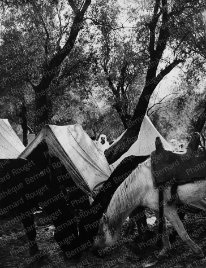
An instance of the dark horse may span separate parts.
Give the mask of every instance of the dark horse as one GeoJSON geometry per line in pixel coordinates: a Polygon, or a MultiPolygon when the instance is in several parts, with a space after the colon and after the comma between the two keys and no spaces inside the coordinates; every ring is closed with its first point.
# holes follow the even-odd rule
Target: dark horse
{"type": "Polygon", "coordinates": [[[46,143],[42,143],[29,155],[28,159],[0,159],[0,218],[9,217],[11,225],[18,221],[22,222],[29,240],[29,251],[31,256],[39,252],[36,240],[36,232],[34,222],[34,217],[33,212],[40,207],[48,216],[55,226],[55,232],[54,237],[62,250],[68,258],[78,256],[79,252],[78,249],[81,244],[81,238],[82,232],[78,226],[77,211],[89,206],[88,197],[79,189],[71,178],[67,171],[58,158],[48,154],[48,148],[46,143]],[[77,201],[73,202],[74,196],[77,201]],[[82,200],[85,202],[76,202],[82,200]]]}

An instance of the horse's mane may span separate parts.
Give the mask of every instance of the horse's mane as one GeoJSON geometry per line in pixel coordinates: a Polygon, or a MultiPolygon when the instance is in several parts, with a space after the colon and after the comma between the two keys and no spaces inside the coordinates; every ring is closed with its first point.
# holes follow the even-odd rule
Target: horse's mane
{"type": "Polygon", "coordinates": [[[137,166],[133,171],[122,183],[117,189],[114,194],[110,202],[106,212],[106,215],[108,219],[108,225],[111,230],[116,229],[116,228],[121,226],[121,225],[128,215],[129,214],[135,209],[138,198],[137,194],[136,196],[137,191],[136,191],[141,182],[140,183],[141,180],[139,175],[142,171],[142,169],[149,165],[151,163],[151,159],[149,158],[137,166]]]}

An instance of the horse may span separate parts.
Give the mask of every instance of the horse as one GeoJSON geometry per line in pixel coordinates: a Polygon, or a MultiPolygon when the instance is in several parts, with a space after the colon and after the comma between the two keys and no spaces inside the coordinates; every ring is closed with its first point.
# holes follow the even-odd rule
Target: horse
{"type": "Polygon", "coordinates": [[[0,159],[0,217],[9,219],[7,226],[11,226],[16,222],[21,221],[25,229],[29,242],[29,254],[33,256],[40,253],[36,240],[36,231],[34,223],[34,212],[40,207],[48,216],[55,226],[55,231],[54,238],[64,253],[65,257],[72,258],[78,256],[78,251],[73,250],[80,247],[81,243],[79,234],[83,232],[78,227],[77,214],[74,209],[82,208],[84,203],[89,202],[82,190],[77,187],[69,175],[66,169],[57,157],[49,155],[47,144],[41,143],[27,159],[0,159]],[[75,197],[86,202],[71,202],[75,197]],[[68,198],[65,198],[66,187],[68,190],[68,198]]]}
{"type": "MultiPolygon", "coordinates": [[[[89,209],[85,211],[85,215],[82,219],[81,224],[83,228],[85,240],[88,239],[93,245],[93,240],[96,235],[98,231],[99,226],[99,222],[101,219],[104,212],[107,208],[114,194],[117,189],[126,178],[135,170],[138,165],[146,160],[150,156],[129,156],[122,160],[122,161],[114,170],[110,176],[103,184],[96,195],[94,200],[89,209]]],[[[137,223],[138,227],[142,226],[145,229],[147,229],[146,217],[142,217],[141,219],[138,219],[137,223]]],[[[145,213],[141,208],[137,208],[136,213],[145,213]]],[[[149,235],[148,232],[143,235],[149,235]]],[[[140,228],[137,229],[141,232],[140,228]]],[[[134,213],[132,216],[134,217],[134,213]]]]}
{"type": "MultiPolygon", "coordinates": [[[[159,206],[159,194],[158,189],[154,187],[154,180],[151,168],[151,158],[149,158],[142,163],[126,178],[115,192],[107,209],[100,221],[98,233],[94,240],[94,248],[99,251],[107,247],[113,246],[118,240],[122,224],[132,211],[139,206],[146,207],[158,212],[159,206]]],[[[192,250],[196,255],[202,258],[204,255],[202,249],[190,238],[181,221],[178,215],[178,211],[177,204],[168,205],[168,202],[171,198],[171,188],[170,186],[164,189],[164,215],[174,227],[180,237],[192,250]]],[[[187,206],[192,206],[200,209],[206,211],[206,202],[204,199],[206,196],[206,180],[201,180],[179,186],[178,185],[177,192],[180,202],[187,206]]],[[[163,240],[163,249],[159,252],[159,257],[165,254],[171,247],[168,237],[164,235],[163,240]]]]}

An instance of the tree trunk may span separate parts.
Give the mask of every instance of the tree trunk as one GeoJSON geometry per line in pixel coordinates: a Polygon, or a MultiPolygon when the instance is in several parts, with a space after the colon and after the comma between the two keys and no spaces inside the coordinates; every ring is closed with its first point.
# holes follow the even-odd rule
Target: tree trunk
{"type": "Polygon", "coordinates": [[[24,146],[27,146],[28,145],[27,130],[28,129],[27,124],[27,112],[26,107],[24,102],[23,101],[21,112],[22,123],[21,123],[23,135],[23,142],[24,146]]]}
{"type": "Polygon", "coordinates": [[[120,118],[125,129],[126,129],[128,128],[128,124],[129,120],[128,121],[129,116],[125,110],[123,113],[122,107],[123,109],[122,104],[119,100],[119,103],[117,100],[116,102],[113,107],[114,107],[114,108],[117,112],[120,118]]]}
{"type": "Polygon", "coordinates": [[[203,111],[197,120],[195,124],[194,131],[199,132],[199,134],[202,130],[204,126],[206,119],[206,106],[204,110],[205,111],[203,111]]]}
{"type": "Polygon", "coordinates": [[[123,124],[125,131],[128,127],[128,123],[127,116],[123,115],[120,115],[120,118],[123,124]]]}
{"type": "Polygon", "coordinates": [[[146,79],[146,83],[137,105],[132,119],[131,124],[120,140],[105,151],[105,155],[110,165],[118,159],[131,147],[133,143],[137,140],[141,125],[147,110],[148,104],[151,96],[153,92],[158,84],[163,78],[166,75],[178,64],[183,61],[179,59],[176,59],[159,72],[157,76],[157,70],[159,63],[166,48],[167,42],[170,36],[169,25],[168,6],[167,1],[163,0],[162,1],[156,0],[154,4],[154,10],[152,18],[149,24],[149,28],[150,32],[149,39],[148,51],[150,56],[150,60],[147,71],[146,79]],[[156,35],[157,27],[161,12],[159,13],[161,9],[160,3],[162,6],[162,17],[161,19],[158,37],[158,39],[156,35]]]}
{"type": "MultiPolygon", "coordinates": [[[[181,61],[176,59],[162,70],[157,76],[156,74],[158,66],[166,47],[167,41],[169,37],[168,20],[168,16],[167,1],[162,0],[162,19],[157,42],[156,41],[156,29],[159,17],[160,1],[156,0],[154,7],[154,13],[151,22],[149,26],[150,30],[149,50],[150,58],[150,62],[147,71],[145,87],[141,95],[128,128],[120,140],[105,151],[105,155],[109,164],[113,163],[121,157],[132,145],[137,140],[143,119],[146,113],[150,98],[157,85],[162,79],[166,75],[181,61]]],[[[85,236],[91,239],[96,233],[98,229],[98,223],[103,213],[106,209],[115,191],[120,184],[129,174],[122,175],[128,167],[130,163],[121,163],[115,170],[104,184],[94,201],[92,207],[93,212],[90,211],[89,218],[85,217],[83,221],[85,229],[85,236]]],[[[134,166],[134,161],[137,165],[145,160],[143,156],[139,156],[138,161],[133,159],[130,164],[134,166]]],[[[110,77],[108,75],[108,80],[114,92],[110,77]]],[[[106,69],[106,74],[108,73],[106,69]]]]}
{"type": "Polygon", "coordinates": [[[45,124],[48,124],[49,118],[49,109],[47,99],[47,94],[45,88],[40,85],[36,88],[35,93],[35,105],[36,107],[35,128],[34,130],[36,134],[38,133],[45,124]]]}
{"type": "MultiPolygon", "coordinates": [[[[194,131],[199,132],[199,134],[202,130],[204,126],[206,119],[206,100],[205,103],[205,108],[204,110],[199,117],[196,122],[195,125],[194,131]]],[[[206,9],[202,12],[202,16],[204,27],[204,31],[205,31],[204,35],[206,38],[206,9]]]]}
{"type": "Polygon", "coordinates": [[[53,56],[47,65],[45,69],[40,82],[38,86],[33,86],[35,91],[36,113],[36,132],[38,132],[44,125],[48,123],[49,117],[49,110],[47,98],[47,91],[53,79],[58,72],[59,68],[63,61],[70,53],[73,48],[78,35],[80,30],[81,30],[84,18],[84,15],[88,8],[91,3],[91,0],[86,0],[81,10],[75,10],[75,16],[71,28],[69,36],[63,48],[61,49],[55,54],[53,56]]]}
{"type": "MultiPolygon", "coordinates": [[[[121,157],[132,145],[137,139],[138,137],[142,122],[146,113],[150,98],[153,92],[156,87],[156,83],[152,82],[154,83],[146,83],[146,85],[141,95],[138,103],[134,112],[130,125],[123,136],[122,137],[118,142],[112,145],[109,149],[105,150],[105,155],[109,164],[113,163],[121,157]]],[[[149,76],[147,80],[148,81],[154,81],[154,79],[152,80],[149,76]]]]}

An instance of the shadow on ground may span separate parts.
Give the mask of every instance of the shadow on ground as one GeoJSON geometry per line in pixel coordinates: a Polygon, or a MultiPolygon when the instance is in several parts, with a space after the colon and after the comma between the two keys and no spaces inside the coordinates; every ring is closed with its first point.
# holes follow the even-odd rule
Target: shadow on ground
{"type": "MultiPolygon", "coordinates": [[[[46,225],[41,225],[40,222],[41,215],[39,215],[36,220],[38,233],[37,240],[41,253],[38,257],[33,258],[29,257],[28,250],[26,246],[28,242],[23,229],[21,223],[13,225],[12,228],[6,228],[6,221],[1,220],[0,224],[1,228],[0,235],[0,267],[18,268],[63,268],[67,267],[72,268],[79,268],[83,267],[96,268],[119,268],[137,268],[142,266],[150,257],[155,255],[155,249],[153,246],[142,248],[141,253],[137,245],[137,241],[134,242],[129,236],[123,236],[118,245],[102,258],[95,257],[91,252],[85,252],[78,263],[70,262],[65,263],[62,254],[53,238],[53,228],[50,224],[46,225]]],[[[206,268],[206,260],[204,259],[199,260],[182,241],[178,238],[171,251],[167,256],[152,267],[157,268],[196,268],[206,268]]],[[[185,226],[189,234],[194,240],[203,250],[206,256],[206,215],[202,216],[202,215],[187,214],[185,226]]],[[[156,229],[155,225],[152,229],[156,229]]]]}

